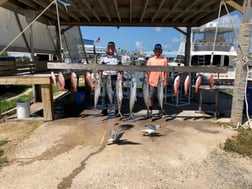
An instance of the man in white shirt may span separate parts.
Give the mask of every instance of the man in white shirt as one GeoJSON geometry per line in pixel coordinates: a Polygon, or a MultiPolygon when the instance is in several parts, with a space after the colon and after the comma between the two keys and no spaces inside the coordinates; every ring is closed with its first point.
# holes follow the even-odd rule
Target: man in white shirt
{"type": "MultiPolygon", "coordinates": [[[[101,114],[104,116],[108,115],[108,111],[109,103],[107,92],[107,87],[106,85],[109,74],[111,77],[112,90],[114,91],[113,96],[114,105],[115,113],[116,118],[118,115],[118,109],[117,104],[115,87],[116,85],[117,75],[118,71],[114,70],[105,70],[100,72],[100,75],[102,79],[103,90],[102,91],[102,110],[101,114]]],[[[121,64],[121,57],[117,55],[115,51],[115,43],[111,41],[107,43],[107,49],[106,54],[102,56],[100,60],[100,64],[112,65],[116,65],[121,64]]],[[[121,72],[121,76],[123,77],[123,75],[121,72]]]]}

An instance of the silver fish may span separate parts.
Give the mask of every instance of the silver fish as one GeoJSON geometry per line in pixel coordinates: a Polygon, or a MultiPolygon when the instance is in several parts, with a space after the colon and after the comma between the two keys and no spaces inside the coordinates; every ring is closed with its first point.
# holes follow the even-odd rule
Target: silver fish
{"type": "Polygon", "coordinates": [[[149,123],[151,124],[145,124],[145,127],[149,127],[146,129],[140,131],[144,132],[143,136],[144,134],[146,136],[147,135],[151,135],[158,134],[157,130],[160,128],[161,128],[161,126],[157,124],[149,123]]]}
{"type": "Polygon", "coordinates": [[[149,88],[148,77],[147,73],[145,73],[144,78],[142,85],[142,89],[143,97],[147,110],[147,117],[151,117],[150,113],[149,104],[149,97],[150,99],[149,94],[149,88]]]}
{"type": "Polygon", "coordinates": [[[130,124],[125,124],[119,125],[119,123],[116,123],[112,129],[111,132],[110,137],[107,141],[108,144],[118,143],[120,142],[120,138],[121,138],[125,131],[135,126],[130,124]]]}
{"type": "Polygon", "coordinates": [[[123,97],[122,81],[121,73],[118,72],[117,76],[116,87],[117,102],[118,108],[118,113],[120,116],[121,117],[122,117],[121,110],[121,108],[123,97]]]}
{"type": "Polygon", "coordinates": [[[112,88],[112,86],[111,75],[108,75],[107,78],[106,88],[107,96],[109,100],[110,106],[110,111],[112,109],[113,101],[114,92],[112,88]]]}
{"type": "Polygon", "coordinates": [[[162,113],[163,111],[163,105],[164,91],[163,83],[162,78],[163,77],[159,76],[158,83],[157,91],[158,97],[159,106],[160,106],[162,113]]]}
{"type": "Polygon", "coordinates": [[[129,106],[130,108],[129,119],[133,119],[133,111],[136,100],[137,102],[136,93],[136,86],[137,88],[136,83],[136,79],[134,73],[132,75],[130,86],[130,98],[129,102],[130,102],[129,106]]]}
{"type": "Polygon", "coordinates": [[[95,93],[94,98],[94,108],[96,111],[96,107],[98,103],[101,92],[101,80],[98,73],[96,73],[95,86],[95,88],[94,95],[95,93]]]}

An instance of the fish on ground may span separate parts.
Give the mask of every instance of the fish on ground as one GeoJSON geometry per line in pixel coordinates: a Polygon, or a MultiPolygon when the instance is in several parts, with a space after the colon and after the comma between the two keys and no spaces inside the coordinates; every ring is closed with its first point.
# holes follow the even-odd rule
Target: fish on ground
{"type": "Polygon", "coordinates": [[[150,124],[145,124],[145,127],[147,127],[147,129],[140,130],[142,131],[144,136],[146,136],[155,135],[159,133],[157,131],[160,127],[161,129],[161,126],[157,124],[149,123],[150,124]]]}
{"type": "Polygon", "coordinates": [[[71,82],[71,84],[73,92],[77,92],[77,84],[78,80],[77,82],[77,76],[75,72],[71,72],[70,78],[71,82]]]}
{"type": "Polygon", "coordinates": [[[180,75],[177,75],[174,81],[174,96],[178,96],[179,92],[179,88],[181,80],[180,75]]]}
{"type": "Polygon", "coordinates": [[[150,99],[149,92],[149,88],[148,77],[147,73],[145,73],[144,78],[142,85],[142,89],[143,97],[147,110],[147,114],[146,116],[147,118],[151,117],[149,106],[149,97],[150,99]]]}
{"type": "Polygon", "coordinates": [[[111,111],[113,104],[113,100],[114,92],[112,88],[112,84],[111,75],[108,75],[107,78],[106,89],[107,95],[110,105],[110,111],[111,111]]]}
{"type": "Polygon", "coordinates": [[[58,76],[58,80],[61,90],[61,91],[65,91],[65,80],[63,75],[62,72],[59,72],[58,76]]]}
{"type": "Polygon", "coordinates": [[[137,91],[136,86],[137,88],[136,84],[136,80],[134,72],[132,75],[130,86],[130,97],[129,104],[130,102],[129,106],[130,108],[129,112],[130,110],[129,115],[129,119],[133,119],[133,111],[136,100],[137,102],[136,93],[136,89],[137,91]]]}
{"type": "Polygon", "coordinates": [[[210,93],[211,92],[213,92],[214,84],[214,79],[213,75],[210,75],[209,80],[210,93]]]}
{"type": "Polygon", "coordinates": [[[123,99],[123,95],[122,82],[122,77],[120,72],[119,71],[117,75],[116,88],[117,101],[118,109],[118,113],[120,116],[121,117],[122,117],[121,108],[122,103],[123,99]]]}
{"type": "Polygon", "coordinates": [[[161,74],[158,79],[158,81],[157,92],[159,105],[161,109],[161,112],[163,112],[163,103],[164,93],[164,89],[163,82],[161,74]]]}
{"type": "Polygon", "coordinates": [[[95,111],[96,109],[99,99],[101,92],[101,81],[100,77],[98,73],[96,73],[95,85],[94,96],[94,107],[95,111]]]}
{"type": "Polygon", "coordinates": [[[56,77],[53,71],[51,71],[51,78],[53,82],[54,87],[56,88],[56,77]]]}
{"type": "Polygon", "coordinates": [[[197,93],[198,93],[199,88],[202,82],[202,77],[203,76],[199,75],[196,80],[195,84],[195,88],[194,92],[197,93]]]}
{"type": "Polygon", "coordinates": [[[107,144],[120,143],[120,138],[122,137],[126,130],[130,129],[135,126],[131,124],[123,124],[119,125],[119,123],[116,123],[111,130],[110,137],[107,141],[107,144]]]}
{"type": "Polygon", "coordinates": [[[185,80],[184,83],[184,88],[185,96],[188,96],[189,92],[190,85],[191,83],[191,79],[190,75],[187,75],[185,80]]]}

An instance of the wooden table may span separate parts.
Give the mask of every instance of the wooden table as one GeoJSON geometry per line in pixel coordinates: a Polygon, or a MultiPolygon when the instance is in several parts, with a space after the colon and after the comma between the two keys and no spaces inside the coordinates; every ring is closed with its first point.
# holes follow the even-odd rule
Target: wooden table
{"type": "MultiPolygon", "coordinates": [[[[217,119],[218,117],[218,111],[219,113],[218,109],[219,93],[220,90],[233,90],[234,86],[232,85],[215,85],[213,89],[213,92],[215,92],[214,109],[214,118],[217,119]]],[[[203,94],[203,90],[209,90],[210,93],[210,87],[207,85],[201,85],[199,88],[199,109],[198,109],[201,113],[202,111],[202,106],[203,94]]],[[[194,86],[191,87],[195,88],[195,84],[194,86]]]]}
{"type": "Polygon", "coordinates": [[[41,91],[43,107],[43,115],[45,119],[45,120],[50,121],[54,119],[53,110],[53,96],[51,84],[52,81],[51,80],[50,75],[24,75],[22,76],[8,76],[0,77],[0,85],[24,85],[31,84],[38,85],[41,87],[41,91]]]}

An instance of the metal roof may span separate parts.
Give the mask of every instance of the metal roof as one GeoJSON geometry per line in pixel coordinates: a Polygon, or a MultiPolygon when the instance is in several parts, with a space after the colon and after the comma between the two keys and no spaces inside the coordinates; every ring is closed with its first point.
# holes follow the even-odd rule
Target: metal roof
{"type": "MultiPolygon", "coordinates": [[[[53,0],[0,0],[0,6],[24,15],[26,11],[32,10],[36,11],[37,15],[43,11],[51,2],[57,2],[59,11],[60,24],[70,26],[118,26],[116,27],[125,26],[163,26],[174,27],[189,26],[193,27],[202,25],[217,18],[221,0],[141,0],[62,0],[66,3],[64,7],[59,1],[53,0]]],[[[50,25],[57,25],[57,18],[56,3],[54,3],[49,8],[39,19],[40,22],[50,25]]],[[[225,1],[230,12],[234,10],[233,6],[236,8],[243,5],[243,0],[225,0],[225,1]]],[[[221,15],[227,14],[225,8],[222,8],[221,15]]]]}

